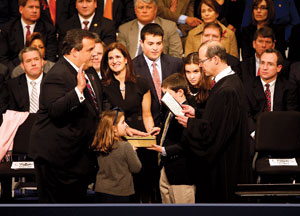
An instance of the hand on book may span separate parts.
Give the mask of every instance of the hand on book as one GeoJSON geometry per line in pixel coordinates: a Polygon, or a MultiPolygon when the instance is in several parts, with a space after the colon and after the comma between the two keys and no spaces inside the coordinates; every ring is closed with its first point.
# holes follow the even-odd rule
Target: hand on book
{"type": "Polygon", "coordinates": [[[138,130],[130,127],[127,127],[126,130],[128,136],[148,136],[149,134],[138,130]]]}
{"type": "Polygon", "coordinates": [[[161,128],[157,127],[153,127],[152,130],[147,134],[154,136],[158,135],[160,132],[161,128]]]}

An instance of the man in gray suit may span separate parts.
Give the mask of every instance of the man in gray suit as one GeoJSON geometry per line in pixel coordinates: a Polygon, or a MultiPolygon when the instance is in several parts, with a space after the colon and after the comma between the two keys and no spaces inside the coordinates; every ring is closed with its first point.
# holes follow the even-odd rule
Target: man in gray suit
{"type": "Polygon", "coordinates": [[[179,35],[177,29],[176,23],[156,16],[158,7],[156,1],[157,0],[134,0],[135,13],[137,18],[120,26],[119,29],[118,41],[125,45],[128,50],[130,54],[131,58],[133,58],[142,53],[142,50],[139,43],[140,32],[144,25],[154,22],[158,24],[163,28],[164,32],[164,42],[163,40],[164,46],[163,53],[167,54],[172,56],[181,58],[183,52],[181,40],[179,35]]]}

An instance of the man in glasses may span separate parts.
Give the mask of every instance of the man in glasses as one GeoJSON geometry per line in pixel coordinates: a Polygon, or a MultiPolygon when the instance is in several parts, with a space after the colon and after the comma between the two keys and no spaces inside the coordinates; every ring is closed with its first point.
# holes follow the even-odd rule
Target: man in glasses
{"type": "Polygon", "coordinates": [[[198,201],[215,202],[235,202],[236,198],[234,194],[234,189],[237,183],[247,183],[250,167],[247,130],[247,113],[244,90],[241,81],[232,69],[227,65],[225,48],[218,41],[209,41],[204,43],[200,46],[199,53],[200,66],[206,75],[213,77],[215,84],[212,89],[204,110],[201,117],[198,111],[187,105],[183,105],[185,116],[176,116],[177,119],[186,129],[184,133],[187,144],[192,154],[196,160],[194,169],[201,173],[196,181],[197,191],[202,192],[198,201]]]}

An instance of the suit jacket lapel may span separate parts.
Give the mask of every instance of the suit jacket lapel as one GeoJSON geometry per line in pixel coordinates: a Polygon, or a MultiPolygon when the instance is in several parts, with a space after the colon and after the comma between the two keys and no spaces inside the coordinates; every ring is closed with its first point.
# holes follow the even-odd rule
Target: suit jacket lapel
{"type": "Polygon", "coordinates": [[[262,112],[264,108],[266,101],[266,99],[263,86],[262,85],[260,78],[259,77],[255,79],[254,84],[253,93],[255,100],[256,98],[257,104],[259,107],[260,112],[262,112]]]}
{"type": "Polygon", "coordinates": [[[96,96],[96,100],[99,107],[101,106],[101,102],[100,87],[97,83],[97,80],[95,79],[99,79],[98,78],[94,76],[94,75],[90,73],[86,73],[89,79],[89,80],[91,83],[94,90],[94,92],[96,96]]]}
{"type": "Polygon", "coordinates": [[[283,83],[279,80],[281,79],[277,79],[275,85],[274,91],[273,104],[273,111],[280,111],[282,110],[282,106],[281,105],[283,102],[283,100],[284,87],[283,83]]]}
{"type": "Polygon", "coordinates": [[[130,36],[129,39],[130,42],[128,43],[132,45],[130,49],[131,50],[130,52],[130,56],[135,56],[137,48],[137,44],[139,40],[138,36],[138,32],[139,29],[137,20],[135,20],[132,24],[129,30],[130,35],[133,35],[137,35],[137,37],[132,37],[130,36]]]}
{"type": "Polygon", "coordinates": [[[21,20],[18,20],[16,23],[15,27],[14,29],[17,41],[17,43],[19,50],[23,49],[24,47],[24,35],[23,28],[21,22],[21,20]]]}
{"type": "Polygon", "coordinates": [[[19,82],[19,86],[18,86],[20,94],[20,99],[21,97],[22,103],[20,103],[24,106],[25,110],[29,110],[30,104],[30,100],[28,88],[29,88],[27,84],[27,80],[25,74],[21,76],[19,82]]]}
{"type": "Polygon", "coordinates": [[[171,70],[168,70],[169,62],[165,55],[162,53],[161,55],[161,59],[162,75],[162,80],[163,80],[170,75],[169,72],[171,70]]]}

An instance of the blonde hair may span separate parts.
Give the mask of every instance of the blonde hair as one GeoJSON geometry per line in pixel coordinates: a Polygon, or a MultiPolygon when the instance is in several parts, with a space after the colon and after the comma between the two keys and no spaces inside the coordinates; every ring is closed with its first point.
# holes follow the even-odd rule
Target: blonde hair
{"type": "Polygon", "coordinates": [[[118,124],[121,118],[124,114],[123,112],[112,110],[108,110],[110,111],[104,111],[100,116],[100,123],[99,123],[92,143],[90,148],[94,150],[95,151],[107,154],[113,150],[113,147],[117,148],[117,146],[114,146],[114,142],[120,138],[120,137],[116,136],[114,131],[114,127],[118,124]]]}

